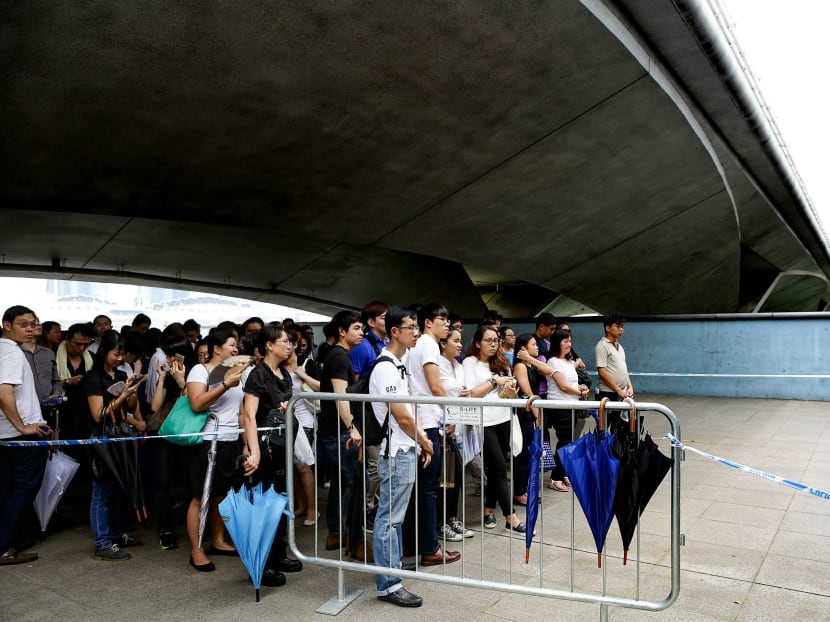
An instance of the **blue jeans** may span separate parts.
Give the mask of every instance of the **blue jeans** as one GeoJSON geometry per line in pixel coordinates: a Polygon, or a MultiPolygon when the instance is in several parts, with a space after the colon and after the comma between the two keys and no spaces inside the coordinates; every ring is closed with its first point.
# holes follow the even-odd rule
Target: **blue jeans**
{"type": "Polygon", "coordinates": [[[90,522],[96,549],[109,548],[121,533],[120,524],[122,492],[116,481],[110,475],[105,481],[92,481],[92,495],[90,505],[90,522]]]}
{"type": "MultiPolygon", "coordinates": [[[[405,451],[398,451],[394,457],[384,457],[382,453],[378,459],[379,501],[374,525],[373,540],[373,548],[375,565],[382,568],[393,568],[397,569],[401,567],[401,543],[402,533],[401,526],[405,517],[415,479],[417,459],[415,447],[405,451]]],[[[375,578],[378,596],[388,594],[397,590],[401,581],[400,577],[377,574],[375,578]]]]}
{"type": "MultiPolygon", "coordinates": [[[[327,437],[321,439],[325,452],[331,465],[338,465],[338,445],[340,450],[339,463],[339,482],[332,481],[329,489],[326,520],[329,531],[334,532],[341,532],[341,514],[338,497],[342,492],[342,511],[347,512],[349,508],[351,488],[354,481],[357,464],[358,448],[352,444],[349,450],[345,449],[345,444],[351,435],[347,432],[342,434],[339,439],[335,437],[327,437]]],[[[363,490],[354,491],[358,495],[363,495],[363,490]]]]}
{"type": "MultiPolygon", "coordinates": [[[[1,446],[0,451],[0,555],[15,545],[18,529],[40,488],[48,455],[48,449],[44,447],[11,447],[1,446]]],[[[35,437],[26,437],[22,436],[5,440],[36,440],[35,437]]]]}

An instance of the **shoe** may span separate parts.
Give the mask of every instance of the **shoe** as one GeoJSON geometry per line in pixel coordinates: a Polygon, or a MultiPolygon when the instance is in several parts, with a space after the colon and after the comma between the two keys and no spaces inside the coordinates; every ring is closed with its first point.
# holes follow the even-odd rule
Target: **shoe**
{"type": "Polygon", "coordinates": [[[505,529],[514,531],[515,532],[523,534],[527,532],[525,523],[521,522],[517,526],[512,526],[509,520],[505,524],[505,529]]]}
{"type": "Polygon", "coordinates": [[[339,532],[335,532],[329,531],[326,540],[325,550],[331,551],[336,550],[347,545],[347,538],[345,533],[343,534],[342,543],[341,542],[341,535],[339,532]]]}
{"type": "Polygon", "coordinates": [[[235,549],[221,549],[211,546],[208,551],[208,554],[212,556],[224,556],[239,557],[239,552],[235,549]]]}
{"type": "Polygon", "coordinates": [[[159,543],[162,550],[172,550],[177,548],[177,540],[175,536],[172,532],[161,532],[159,535],[159,543]]]}
{"type": "Polygon", "coordinates": [[[299,572],[303,569],[303,565],[301,561],[288,558],[283,559],[276,563],[276,569],[283,572],[293,573],[294,572],[299,572]]]}
{"type": "Polygon", "coordinates": [[[198,565],[194,563],[192,557],[190,557],[189,562],[191,566],[195,569],[200,572],[213,572],[216,568],[213,562],[206,562],[208,563],[198,565]]]}
{"type": "Polygon", "coordinates": [[[366,520],[365,533],[372,534],[376,515],[376,510],[371,510],[367,512],[366,520]]]}
{"type": "Polygon", "coordinates": [[[527,496],[528,495],[524,494],[518,497],[514,496],[513,503],[514,505],[523,507],[527,505],[527,496]]]}
{"type": "Polygon", "coordinates": [[[457,520],[452,522],[450,526],[456,533],[460,535],[464,538],[470,538],[474,536],[474,532],[472,530],[466,529],[461,521],[457,520]]]}
{"type": "Polygon", "coordinates": [[[421,607],[424,599],[409,592],[403,588],[399,588],[398,590],[385,595],[378,596],[378,599],[387,602],[403,607],[421,607]]]}
{"type": "Polygon", "coordinates": [[[131,559],[130,553],[120,550],[118,544],[113,543],[110,547],[102,548],[96,548],[93,559],[100,561],[125,561],[131,559]]]}
{"type": "MultiPolygon", "coordinates": [[[[285,585],[286,581],[286,577],[283,573],[273,569],[265,569],[262,576],[261,583],[262,586],[271,587],[279,587],[285,585]]],[[[249,582],[252,583],[252,580],[249,575],[249,582]]]]}
{"type": "Polygon", "coordinates": [[[443,553],[440,548],[436,552],[430,555],[423,555],[421,558],[421,565],[428,566],[439,565],[445,563],[449,564],[457,561],[462,557],[459,551],[450,551],[443,553]]]}
{"type": "Polygon", "coordinates": [[[439,535],[438,533],[439,540],[445,539],[447,541],[455,542],[463,540],[463,535],[456,533],[449,525],[445,524],[441,528],[439,535]]]}
{"type": "Polygon", "coordinates": [[[312,526],[316,525],[317,521],[318,520],[320,516],[319,512],[317,512],[315,517],[313,518],[307,518],[303,521],[303,525],[306,526],[312,526]]]}
{"type": "Polygon", "coordinates": [[[416,571],[417,569],[417,563],[415,562],[401,562],[401,569],[403,570],[412,571],[416,571]]]}
{"type": "Polygon", "coordinates": [[[558,492],[568,492],[569,488],[560,481],[556,480],[550,480],[546,486],[548,488],[558,492]]]}
{"type": "Polygon", "coordinates": [[[497,523],[497,520],[493,514],[485,515],[483,521],[483,526],[488,529],[492,529],[496,527],[497,523]]]}
{"type": "Polygon", "coordinates": [[[0,565],[14,565],[32,562],[38,559],[38,553],[22,553],[18,552],[14,549],[11,549],[0,557],[0,565]]]}
{"type": "Polygon", "coordinates": [[[121,534],[115,542],[120,548],[124,548],[133,547],[143,546],[143,542],[140,540],[132,537],[126,533],[121,534]]]}

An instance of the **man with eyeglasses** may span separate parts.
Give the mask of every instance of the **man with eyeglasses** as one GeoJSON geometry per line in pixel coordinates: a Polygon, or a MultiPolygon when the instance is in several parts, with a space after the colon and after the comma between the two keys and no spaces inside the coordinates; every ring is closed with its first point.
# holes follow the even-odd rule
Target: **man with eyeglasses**
{"type": "MultiPolygon", "coordinates": [[[[48,436],[51,432],[42,416],[33,373],[20,346],[33,340],[36,317],[32,310],[19,305],[9,308],[2,317],[3,335],[0,339],[0,440],[37,440],[48,436]]],[[[16,447],[0,446],[0,565],[11,565],[31,562],[37,559],[37,553],[16,551],[15,544],[19,529],[41,485],[49,449],[42,447],[16,447]]]]}
{"type": "MultiPolygon", "coordinates": [[[[389,435],[381,442],[378,468],[381,482],[378,510],[373,537],[374,563],[381,568],[401,568],[401,525],[404,519],[414,483],[418,459],[417,445],[421,446],[421,460],[428,467],[435,447],[416,423],[411,404],[372,402],[373,415],[381,426],[388,419],[389,435]]],[[[415,313],[399,307],[392,307],[386,314],[389,325],[390,342],[381,354],[391,360],[379,363],[371,373],[369,392],[375,395],[404,396],[409,394],[408,377],[402,361],[408,349],[415,345],[418,332],[415,313]]],[[[402,587],[400,577],[376,574],[377,597],[381,600],[403,607],[421,607],[423,600],[402,587]]]]}
{"type": "MultiPolygon", "coordinates": [[[[425,566],[456,562],[462,557],[458,551],[444,551],[439,544],[438,509],[439,484],[442,465],[441,430],[443,423],[443,410],[439,404],[417,404],[417,422],[432,443],[434,450],[431,462],[424,465],[416,484],[418,516],[418,544],[420,548],[421,563],[425,566]]],[[[439,340],[447,337],[449,331],[448,310],[438,303],[427,303],[418,310],[418,327],[422,333],[415,346],[410,352],[406,363],[410,378],[411,394],[417,396],[430,396],[447,397],[446,392],[441,382],[439,367],[440,355],[439,340]]],[[[415,502],[411,501],[404,528],[406,543],[414,546],[415,502]]]]}

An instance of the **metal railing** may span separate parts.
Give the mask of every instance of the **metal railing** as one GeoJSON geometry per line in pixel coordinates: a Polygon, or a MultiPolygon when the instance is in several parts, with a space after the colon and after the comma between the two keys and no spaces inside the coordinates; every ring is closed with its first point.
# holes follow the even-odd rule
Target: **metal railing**
{"type": "MultiPolygon", "coordinates": [[[[351,559],[340,546],[337,551],[321,551],[321,524],[326,515],[322,511],[312,539],[313,549],[310,553],[303,552],[298,545],[294,519],[289,521],[288,537],[291,550],[301,561],[337,570],[337,594],[320,608],[317,612],[335,615],[359,596],[363,590],[346,588],[345,570],[387,575],[451,585],[599,604],[601,620],[607,620],[609,605],[658,612],[667,608],[678,598],[680,583],[680,463],[683,459],[682,449],[669,445],[672,465],[670,473],[670,580],[666,596],[658,600],[641,600],[641,566],[645,564],[653,568],[666,568],[662,564],[642,561],[640,547],[640,520],[637,525],[635,553],[628,559],[636,564],[634,585],[626,588],[623,594],[608,593],[608,563],[603,563],[600,577],[594,577],[598,586],[595,591],[578,591],[576,573],[580,573],[580,584],[584,583],[589,571],[578,568],[584,556],[597,560],[597,553],[580,547],[576,535],[584,539],[586,522],[574,495],[570,493],[570,539],[545,539],[545,513],[552,511],[541,486],[537,535],[533,541],[535,563],[525,564],[524,534],[519,547],[512,530],[508,531],[507,558],[501,560],[508,571],[494,572],[486,566],[502,547],[498,546],[495,530],[474,529],[477,545],[459,542],[462,556],[458,563],[439,565],[427,572],[416,566],[416,570],[381,567],[366,562],[370,547],[364,538],[362,560],[351,559]],[[564,549],[569,552],[569,578],[566,584],[545,578],[546,557],[550,561],[552,551],[558,553],[564,549]],[[477,548],[478,572],[468,572],[471,565],[464,560],[477,548]],[[538,574],[538,585],[526,585],[528,577],[538,574]]],[[[289,400],[287,411],[292,413],[298,399],[363,402],[363,417],[373,416],[370,402],[442,405],[445,419],[461,406],[469,419],[471,411],[479,426],[483,426],[483,406],[497,406],[523,410],[527,402],[523,399],[455,398],[412,396],[390,397],[386,396],[305,392],[289,400]]],[[[674,413],[661,403],[636,403],[637,418],[642,428],[647,428],[645,413],[656,413],[663,416],[673,437],[681,438],[679,423],[674,413]]],[[[601,402],[537,400],[531,405],[544,411],[569,411],[573,425],[578,419],[576,412],[599,408],[601,402]]],[[[476,518],[483,521],[484,511],[483,481],[477,517],[466,510],[470,502],[464,474],[468,470],[462,467],[460,505],[460,519],[465,526],[473,525],[476,518]]],[[[294,509],[294,466],[289,452],[285,466],[290,509],[294,509]]],[[[331,487],[338,485],[342,445],[338,442],[338,464],[332,467],[331,487]]],[[[609,403],[608,410],[631,411],[631,405],[621,402],[609,403]]],[[[315,493],[318,489],[319,456],[315,442],[315,493]]],[[[287,447],[293,447],[293,426],[287,426],[287,447]]],[[[337,496],[340,518],[344,515],[342,488],[337,496]]],[[[511,501],[514,461],[510,460],[508,466],[511,484],[511,501]]],[[[447,543],[439,534],[439,544],[445,552],[447,543]]],[[[603,560],[608,558],[607,543],[603,549],[603,560]]],[[[655,514],[654,499],[648,510],[655,514]]],[[[654,439],[662,438],[662,432],[653,434],[654,439]]],[[[618,565],[627,573],[630,566],[618,565]]],[[[362,493],[366,494],[365,478],[362,493]]],[[[446,464],[442,467],[446,478],[446,464]]],[[[364,525],[366,507],[364,498],[364,525]]]]}

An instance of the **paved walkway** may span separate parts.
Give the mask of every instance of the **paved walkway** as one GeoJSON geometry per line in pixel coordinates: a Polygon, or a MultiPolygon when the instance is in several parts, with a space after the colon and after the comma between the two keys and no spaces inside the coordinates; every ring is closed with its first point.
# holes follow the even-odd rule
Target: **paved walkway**
{"type": "MultiPolygon", "coordinates": [[[[681,590],[676,605],[656,614],[611,607],[610,620],[830,620],[830,503],[688,453],[682,467],[681,526],[687,542],[681,550],[681,590]]],[[[30,565],[0,568],[0,620],[179,620],[222,621],[270,616],[292,621],[332,619],[314,611],[336,593],[336,571],[307,564],[304,572],[289,576],[286,587],[265,589],[258,604],[238,558],[216,557],[217,572],[201,574],[189,568],[187,548],[163,552],[154,543],[154,531],[139,535],[149,544],[134,550],[133,560],[116,564],[93,561],[87,525],[54,533],[36,547],[41,559],[30,565]]],[[[685,442],[711,453],[823,489],[830,490],[830,403],[670,396],[640,396],[640,400],[664,403],[680,417],[685,442]]],[[[372,575],[348,572],[346,585],[367,590],[336,618],[343,621],[381,619],[480,621],[527,620],[598,620],[600,606],[409,580],[404,585],[426,599],[421,609],[401,610],[376,600],[372,575]]],[[[569,589],[571,495],[544,490],[544,544],[535,544],[530,566],[523,567],[524,539],[510,536],[500,526],[464,542],[464,562],[448,566],[446,573],[569,589]]],[[[643,516],[641,538],[642,598],[661,600],[668,592],[668,488],[665,482],[643,516]]],[[[603,584],[592,542],[578,505],[574,510],[576,589],[600,590],[603,584]]],[[[607,584],[610,593],[632,595],[636,566],[622,566],[618,531],[614,524],[608,537],[607,584]]],[[[298,527],[299,548],[308,554],[313,548],[313,529],[298,527]]],[[[665,427],[654,414],[648,421],[654,436],[662,435],[665,427]]],[[[480,498],[468,498],[467,515],[478,517],[480,498]]]]}

